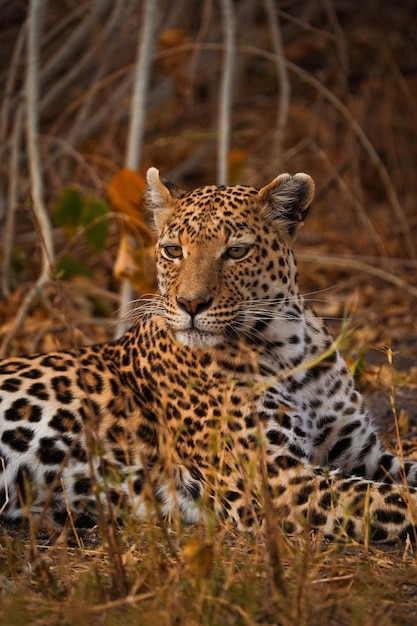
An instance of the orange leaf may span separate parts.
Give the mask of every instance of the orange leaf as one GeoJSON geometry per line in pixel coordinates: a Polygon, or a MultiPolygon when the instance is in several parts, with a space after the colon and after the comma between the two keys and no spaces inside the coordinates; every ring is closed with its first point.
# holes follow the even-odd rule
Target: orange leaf
{"type": "Polygon", "coordinates": [[[181,50],[181,46],[189,42],[189,38],[183,29],[177,28],[169,28],[162,32],[158,39],[158,48],[162,53],[160,62],[165,72],[172,77],[176,85],[181,90],[187,84],[186,69],[186,65],[189,55],[188,51],[181,50]]]}
{"type": "Polygon", "coordinates": [[[124,168],[117,172],[108,184],[107,192],[110,201],[115,211],[124,214],[128,219],[125,224],[126,228],[142,243],[148,245],[154,241],[154,238],[144,219],[143,202],[146,185],[145,179],[139,174],[129,168],[124,168]]]}
{"type": "Polygon", "coordinates": [[[204,579],[209,579],[213,562],[214,547],[212,543],[206,540],[202,540],[197,537],[193,536],[187,540],[183,550],[183,558],[187,568],[196,580],[197,583],[204,579]]]}
{"type": "Polygon", "coordinates": [[[229,152],[228,156],[228,160],[229,178],[230,184],[234,184],[238,183],[241,178],[248,155],[246,150],[238,149],[234,149],[229,152]]]}
{"type": "Polygon", "coordinates": [[[157,287],[156,280],[156,270],[154,258],[154,247],[141,245],[139,247],[135,246],[135,241],[130,234],[126,233],[122,233],[117,256],[114,266],[114,273],[117,279],[127,279],[139,294],[147,294],[155,292],[157,287]]]}
{"type": "Polygon", "coordinates": [[[114,267],[114,273],[117,279],[127,279],[139,294],[154,292],[156,288],[156,273],[154,259],[154,247],[155,239],[153,234],[145,222],[145,213],[143,209],[144,192],[146,185],[144,178],[139,174],[128,168],[124,168],[117,173],[108,184],[108,197],[115,211],[127,217],[126,221],[122,222],[121,229],[121,237],[116,261],[114,267]]]}

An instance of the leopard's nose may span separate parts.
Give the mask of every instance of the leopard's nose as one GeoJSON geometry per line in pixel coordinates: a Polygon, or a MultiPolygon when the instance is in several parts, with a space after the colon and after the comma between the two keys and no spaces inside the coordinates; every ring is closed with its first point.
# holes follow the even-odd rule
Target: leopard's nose
{"type": "Polygon", "coordinates": [[[184,310],[192,317],[208,309],[211,305],[214,299],[211,297],[206,298],[201,296],[194,298],[190,298],[179,296],[176,299],[179,308],[184,310]]]}

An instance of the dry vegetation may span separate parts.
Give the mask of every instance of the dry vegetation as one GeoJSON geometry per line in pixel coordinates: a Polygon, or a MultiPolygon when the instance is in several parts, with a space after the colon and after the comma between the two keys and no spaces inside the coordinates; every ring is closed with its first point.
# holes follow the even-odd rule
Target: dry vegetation
{"type": "MultiPolygon", "coordinates": [[[[129,289],[113,275],[120,240],[138,232],[129,227],[129,212],[107,203],[108,183],[125,166],[144,173],[151,164],[183,187],[228,180],[262,186],[281,171],[307,171],[317,183],[317,201],[297,244],[303,290],[338,333],[343,319],[349,318],[345,348],[388,436],[395,434],[395,415],[403,435],[416,430],[417,343],[416,298],[417,253],[416,172],[417,160],[417,19],[414,2],[335,0],[176,0],[69,0],[1,2],[0,85],[0,257],[1,265],[0,338],[2,354],[10,355],[102,340],[114,335],[117,312],[129,296],[129,289]],[[80,193],[68,203],[73,217],[64,221],[58,200],[69,187],[80,193]],[[110,227],[100,233],[93,229],[105,221],[110,227]]],[[[417,570],[413,548],[366,549],[349,544],[324,544],[308,535],[295,540],[280,536],[247,536],[217,523],[190,529],[156,520],[113,529],[102,520],[99,530],[52,537],[34,536],[30,529],[0,532],[0,622],[6,624],[106,624],[281,624],[383,625],[417,623],[417,570]]],[[[118,276],[127,272],[128,256],[119,256],[118,276]]]]}

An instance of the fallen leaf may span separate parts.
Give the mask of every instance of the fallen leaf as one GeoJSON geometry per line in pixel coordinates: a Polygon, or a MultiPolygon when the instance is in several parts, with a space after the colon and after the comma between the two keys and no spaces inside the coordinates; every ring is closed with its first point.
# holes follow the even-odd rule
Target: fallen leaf
{"type": "Polygon", "coordinates": [[[211,571],[214,551],[212,542],[205,541],[198,537],[192,536],[188,540],[183,549],[183,559],[187,568],[196,579],[198,581],[209,578],[211,571]]]}
{"type": "Polygon", "coordinates": [[[117,173],[108,184],[108,197],[115,211],[124,215],[127,219],[121,222],[120,227],[121,234],[118,252],[113,270],[116,278],[128,280],[139,294],[152,293],[156,290],[156,273],[154,259],[154,248],[155,238],[145,219],[145,212],[143,208],[146,184],[144,178],[139,174],[128,168],[124,168],[117,173]]]}

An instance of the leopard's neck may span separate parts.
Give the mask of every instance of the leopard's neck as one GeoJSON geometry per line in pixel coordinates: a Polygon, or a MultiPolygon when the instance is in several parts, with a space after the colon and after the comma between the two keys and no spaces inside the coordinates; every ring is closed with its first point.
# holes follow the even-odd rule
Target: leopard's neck
{"type": "Polygon", "coordinates": [[[317,317],[311,308],[306,305],[300,295],[296,301],[281,309],[274,320],[268,326],[264,333],[265,339],[263,344],[261,361],[264,366],[268,365],[276,371],[289,371],[304,369],[315,362],[321,355],[326,353],[331,348],[333,341],[322,319],[317,317]]]}

